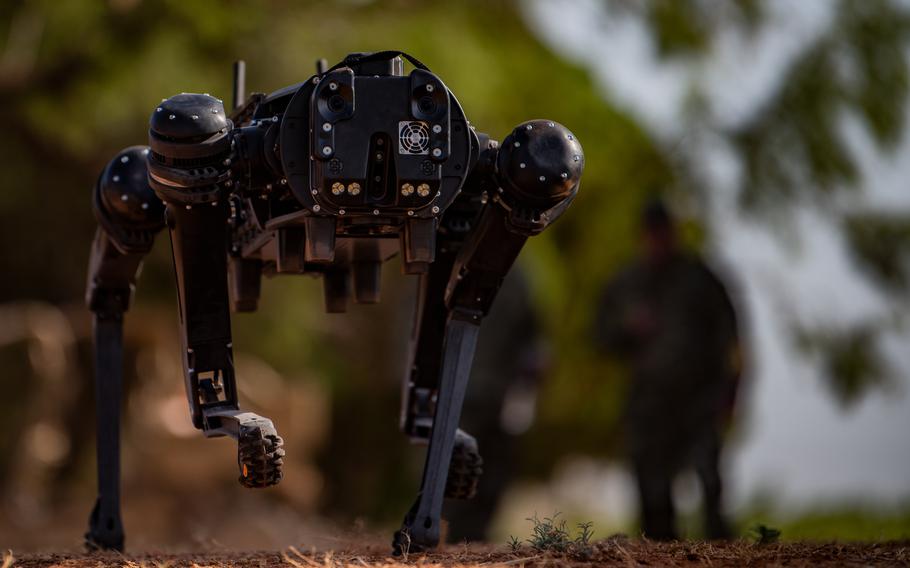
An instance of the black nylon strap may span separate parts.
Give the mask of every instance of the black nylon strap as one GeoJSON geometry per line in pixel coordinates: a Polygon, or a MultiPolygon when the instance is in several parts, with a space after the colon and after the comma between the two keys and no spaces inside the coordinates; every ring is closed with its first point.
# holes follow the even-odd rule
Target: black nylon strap
{"type": "Polygon", "coordinates": [[[417,68],[430,72],[428,67],[414,57],[404,52],[396,50],[387,50],[365,54],[353,54],[349,55],[343,60],[319,75],[321,77],[339,68],[346,67],[354,64],[375,61],[387,60],[397,56],[401,56],[417,68]]]}

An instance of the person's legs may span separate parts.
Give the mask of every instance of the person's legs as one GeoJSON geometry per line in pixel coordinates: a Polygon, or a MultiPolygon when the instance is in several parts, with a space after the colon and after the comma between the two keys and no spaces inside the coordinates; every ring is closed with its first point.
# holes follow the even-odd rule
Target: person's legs
{"type": "Polygon", "coordinates": [[[731,531],[722,510],[722,481],[720,473],[720,458],[721,446],[719,434],[713,431],[704,436],[703,440],[697,445],[694,463],[695,469],[703,488],[705,516],[705,537],[711,540],[731,538],[731,531]]]}
{"type": "Polygon", "coordinates": [[[656,540],[673,540],[677,538],[675,527],[675,512],[672,497],[672,471],[655,460],[636,459],[634,469],[638,485],[640,501],[641,529],[645,537],[656,540]]]}

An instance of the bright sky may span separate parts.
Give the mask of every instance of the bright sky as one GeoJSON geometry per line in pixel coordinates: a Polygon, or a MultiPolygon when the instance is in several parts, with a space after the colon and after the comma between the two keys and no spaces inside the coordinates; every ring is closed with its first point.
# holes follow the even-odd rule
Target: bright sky
{"type": "MultiPolygon", "coordinates": [[[[636,17],[607,14],[601,0],[534,0],[526,4],[526,20],[552,49],[586,66],[609,99],[630,112],[663,141],[691,144],[712,187],[706,215],[712,232],[714,258],[733,272],[750,320],[755,367],[745,437],[732,452],[732,497],[738,505],[764,490],[777,496],[781,507],[792,510],[830,500],[887,504],[910,498],[910,354],[910,333],[890,334],[882,346],[899,372],[896,385],[886,392],[876,390],[846,412],[840,409],[822,384],[817,364],[798,355],[786,336],[788,319],[834,327],[900,312],[906,315],[909,307],[883,297],[856,268],[834,223],[811,207],[797,204],[792,209],[791,231],[785,240],[776,229],[743,216],[735,205],[741,163],[723,140],[710,136],[689,136],[680,117],[684,99],[694,84],[706,94],[715,124],[729,126],[747,119],[779,87],[783,72],[796,55],[830,24],[834,3],[829,0],[770,0],[770,23],[750,41],[733,32],[722,34],[714,52],[698,65],[660,61],[646,27],[636,17]]],[[[899,159],[910,154],[910,140],[906,140],[894,155],[881,155],[855,121],[844,116],[843,127],[865,173],[862,193],[840,199],[832,207],[910,212],[910,160],[899,159]]]]}

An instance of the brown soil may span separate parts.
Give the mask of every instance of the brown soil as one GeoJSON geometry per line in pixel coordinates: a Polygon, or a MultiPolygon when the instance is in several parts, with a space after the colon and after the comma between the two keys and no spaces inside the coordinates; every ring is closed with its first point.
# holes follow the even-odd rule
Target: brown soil
{"type": "Polygon", "coordinates": [[[574,567],[605,566],[864,566],[872,565],[910,566],[910,541],[868,544],[854,543],[788,543],[757,545],[748,542],[718,543],[687,542],[659,543],[615,537],[594,543],[584,554],[564,555],[539,552],[526,547],[515,553],[502,546],[450,546],[432,553],[411,554],[406,557],[394,557],[376,548],[318,553],[312,552],[304,553],[293,547],[283,551],[259,552],[237,552],[219,551],[203,553],[161,554],[148,553],[123,555],[111,553],[77,554],[59,553],[31,554],[10,558],[0,564],[1,568],[61,567],[74,568],[112,566],[131,568],[200,568],[233,566],[315,568],[371,567],[394,568],[406,566],[436,567],[511,566],[519,567],[568,566],[574,567]]]}

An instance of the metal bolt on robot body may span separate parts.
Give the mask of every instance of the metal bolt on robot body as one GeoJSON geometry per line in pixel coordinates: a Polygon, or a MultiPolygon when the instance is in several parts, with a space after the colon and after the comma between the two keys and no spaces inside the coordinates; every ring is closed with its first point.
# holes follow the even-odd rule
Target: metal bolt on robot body
{"type": "Polygon", "coordinates": [[[234,109],[226,113],[222,101],[206,94],[182,94],[163,100],[150,115],[149,145],[126,148],[103,171],[94,190],[94,211],[99,224],[89,263],[87,302],[95,317],[95,336],[99,494],[85,539],[93,547],[122,550],[124,542],[119,493],[119,433],[122,372],[122,322],[132,298],[140,266],[160,229],[169,230],[176,273],[186,392],[193,424],[208,437],[229,436],[237,440],[241,485],[266,488],[282,478],[282,440],[270,419],[240,410],[233,365],[230,313],[257,310],[262,275],[321,274],[327,312],[344,312],[350,298],[359,303],[379,302],[381,263],[401,253],[404,273],[416,275],[420,282],[408,372],[404,379],[400,429],[410,438],[429,444],[420,491],[392,544],[398,552],[438,545],[443,498],[469,498],[476,488],[482,464],[475,439],[457,428],[480,327],[506,274],[529,237],[539,233],[563,213],[575,197],[584,165],[582,146],[564,126],[540,119],[520,124],[500,143],[474,130],[452,92],[423,63],[399,51],[352,54],[327,70],[323,63],[311,79],[269,94],[244,95],[244,66],[235,65],[234,109]],[[414,67],[404,74],[404,59],[414,67]]]}

